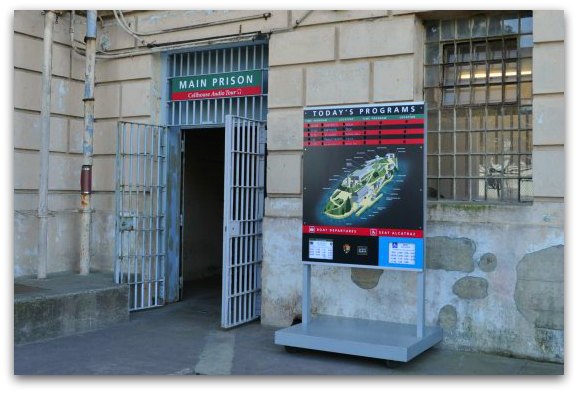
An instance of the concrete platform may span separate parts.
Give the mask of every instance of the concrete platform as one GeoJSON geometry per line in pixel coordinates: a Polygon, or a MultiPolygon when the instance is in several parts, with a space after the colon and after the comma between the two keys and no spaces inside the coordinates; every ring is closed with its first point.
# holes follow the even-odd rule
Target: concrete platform
{"type": "Polygon", "coordinates": [[[42,280],[29,277],[14,279],[14,344],[28,343],[96,330],[129,320],[128,301],[128,286],[114,284],[112,272],[92,272],[87,277],[71,273],[53,274],[42,280]]]}
{"type": "Polygon", "coordinates": [[[395,361],[406,362],[410,360],[440,342],[443,337],[442,329],[438,327],[426,327],[423,337],[417,338],[415,325],[386,322],[382,321],[340,317],[324,315],[318,315],[310,321],[308,325],[298,324],[275,332],[275,343],[279,345],[347,354],[395,361]]]}

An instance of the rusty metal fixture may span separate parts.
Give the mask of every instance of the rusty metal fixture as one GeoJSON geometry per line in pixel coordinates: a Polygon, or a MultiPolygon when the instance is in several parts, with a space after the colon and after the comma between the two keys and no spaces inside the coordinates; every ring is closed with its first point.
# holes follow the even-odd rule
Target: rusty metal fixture
{"type": "Polygon", "coordinates": [[[85,195],[86,194],[91,194],[92,192],[92,166],[90,165],[84,165],[82,166],[80,182],[81,194],[85,195]]]}
{"type": "Polygon", "coordinates": [[[81,194],[81,206],[82,210],[85,210],[88,206],[89,208],[90,200],[90,194],[81,194]]]}

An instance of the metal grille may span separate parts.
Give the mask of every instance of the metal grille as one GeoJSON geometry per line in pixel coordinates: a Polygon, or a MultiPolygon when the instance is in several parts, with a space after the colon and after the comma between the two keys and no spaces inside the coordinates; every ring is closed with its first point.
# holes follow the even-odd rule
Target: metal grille
{"type": "Polygon", "coordinates": [[[248,45],[183,53],[177,53],[169,56],[169,78],[251,70],[263,70],[263,94],[258,96],[182,101],[169,101],[169,125],[201,125],[224,124],[226,115],[233,115],[265,121],[267,113],[267,92],[268,48],[266,44],[253,44],[248,45]]]}
{"type": "Polygon", "coordinates": [[[439,199],[483,201],[522,202],[532,200],[532,16],[531,12],[509,12],[505,13],[479,14],[467,18],[430,21],[426,22],[424,96],[428,106],[428,193],[430,199],[439,199]]]}
{"type": "Polygon", "coordinates": [[[163,127],[143,124],[120,122],[118,128],[116,166],[116,247],[115,282],[129,284],[129,307],[130,311],[155,307],[164,305],[165,257],[166,165],[167,128],[163,127]]]}
{"type": "Polygon", "coordinates": [[[265,152],[266,134],[264,123],[240,117],[226,116],[225,153],[225,168],[230,168],[225,175],[225,185],[223,261],[222,327],[227,328],[239,325],[258,318],[260,313],[262,249],[262,224],[264,211],[265,161],[265,152]]]}

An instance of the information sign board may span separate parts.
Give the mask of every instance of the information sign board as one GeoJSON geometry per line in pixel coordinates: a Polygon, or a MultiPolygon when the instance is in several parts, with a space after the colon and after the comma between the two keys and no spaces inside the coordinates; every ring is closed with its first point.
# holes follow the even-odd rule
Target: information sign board
{"type": "Polygon", "coordinates": [[[405,102],[403,103],[310,107],[304,108],[303,209],[303,227],[302,259],[306,262],[360,266],[388,269],[423,270],[424,248],[424,225],[426,130],[424,102],[405,102]]]}

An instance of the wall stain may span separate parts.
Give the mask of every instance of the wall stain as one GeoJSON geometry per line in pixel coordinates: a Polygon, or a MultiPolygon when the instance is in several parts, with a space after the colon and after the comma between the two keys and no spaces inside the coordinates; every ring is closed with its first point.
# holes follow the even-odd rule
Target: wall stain
{"type": "Polygon", "coordinates": [[[351,268],[351,281],[359,287],[363,289],[370,289],[374,288],[378,285],[380,277],[383,273],[383,270],[356,268],[351,268]]]}

